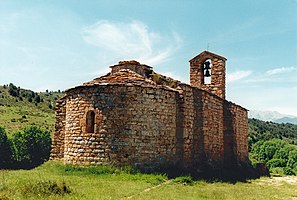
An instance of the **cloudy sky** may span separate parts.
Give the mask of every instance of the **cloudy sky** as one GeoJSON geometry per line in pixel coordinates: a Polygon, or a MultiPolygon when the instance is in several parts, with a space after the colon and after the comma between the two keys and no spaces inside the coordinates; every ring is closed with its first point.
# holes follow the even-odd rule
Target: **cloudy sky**
{"type": "Polygon", "coordinates": [[[128,60],[135,59],[145,64],[153,66],[155,71],[189,83],[189,60],[206,49],[227,58],[227,99],[252,110],[263,110],[278,111],[285,114],[297,114],[297,0],[259,0],[255,1],[247,0],[198,0],[165,0],[161,1],[147,0],[116,0],[112,1],[90,0],[86,1],[78,0],[0,0],[0,84],[7,84],[11,82],[18,86],[38,91],[65,89],[78,85],[109,72],[108,66],[116,64],[120,60],[128,60]]]}

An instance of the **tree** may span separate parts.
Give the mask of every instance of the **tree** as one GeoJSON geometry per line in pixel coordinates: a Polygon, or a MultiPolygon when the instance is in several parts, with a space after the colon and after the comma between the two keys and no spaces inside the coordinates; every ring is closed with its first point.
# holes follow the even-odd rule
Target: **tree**
{"type": "MultiPolygon", "coordinates": [[[[288,158],[287,167],[289,167],[293,169],[294,169],[296,168],[297,170],[297,148],[296,150],[290,151],[289,154],[288,158]]],[[[297,174],[297,171],[296,172],[297,174]]]]}
{"type": "Polygon", "coordinates": [[[4,129],[5,128],[0,127],[0,169],[3,168],[8,168],[11,162],[11,155],[12,155],[10,143],[7,137],[7,135],[4,129]]]}
{"type": "Polygon", "coordinates": [[[40,103],[41,99],[39,95],[36,95],[35,97],[35,101],[36,103],[40,103]]]}
{"type": "Polygon", "coordinates": [[[282,159],[274,159],[276,158],[269,160],[267,163],[268,166],[271,170],[271,168],[282,167],[286,167],[286,160],[282,159]]]}
{"type": "Polygon", "coordinates": [[[14,147],[14,153],[15,165],[17,165],[17,167],[26,168],[30,168],[35,167],[41,164],[47,160],[49,159],[50,152],[51,146],[51,142],[50,133],[35,126],[29,126],[18,132],[13,135],[12,140],[14,147]]]}
{"type": "Polygon", "coordinates": [[[259,161],[266,162],[272,159],[277,151],[284,147],[286,143],[286,142],[283,141],[279,139],[271,139],[273,140],[265,141],[261,140],[254,145],[251,153],[252,153],[255,158],[259,161]]]}
{"type": "Polygon", "coordinates": [[[19,92],[18,89],[14,84],[10,83],[9,86],[8,90],[10,95],[15,97],[18,96],[19,92]]]}
{"type": "Polygon", "coordinates": [[[288,159],[289,153],[296,148],[293,147],[293,145],[285,145],[285,146],[277,150],[274,155],[274,158],[279,159],[289,160],[288,159]]]}
{"type": "Polygon", "coordinates": [[[287,175],[292,175],[297,174],[297,146],[290,144],[289,143],[279,139],[274,139],[267,141],[261,140],[254,144],[251,153],[251,157],[257,161],[264,162],[266,162],[270,170],[273,171],[276,169],[282,169],[283,173],[287,175]]]}

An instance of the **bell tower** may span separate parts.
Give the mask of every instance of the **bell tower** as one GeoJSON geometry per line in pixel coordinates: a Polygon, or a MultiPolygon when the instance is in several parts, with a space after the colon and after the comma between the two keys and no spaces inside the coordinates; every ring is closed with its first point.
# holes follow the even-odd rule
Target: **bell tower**
{"type": "Polygon", "coordinates": [[[226,75],[225,66],[225,62],[227,59],[223,57],[208,51],[204,51],[198,55],[190,60],[190,85],[209,92],[218,96],[223,99],[225,99],[225,79],[226,75]]]}

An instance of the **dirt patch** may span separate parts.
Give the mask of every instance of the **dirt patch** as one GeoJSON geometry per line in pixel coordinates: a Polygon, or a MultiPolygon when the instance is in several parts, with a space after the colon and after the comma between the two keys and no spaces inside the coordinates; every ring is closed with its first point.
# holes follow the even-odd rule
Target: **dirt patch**
{"type": "Polygon", "coordinates": [[[136,196],[150,191],[151,190],[155,189],[161,186],[166,185],[172,182],[172,180],[168,180],[164,182],[155,186],[148,188],[147,188],[139,193],[133,195],[128,197],[125,198],[127,199],[131,199],[136,196]]]}
{"type": "Polygon", "coordinates": [[[266,184],[270,185],[279,186],[285,184],[289,184],[296,185],[297,187],[297,176],[287,176],[283,177],[272,177],[263,179],[258,182],[258,184],[263,185],[263,184],[267,185],[266,184]]]}

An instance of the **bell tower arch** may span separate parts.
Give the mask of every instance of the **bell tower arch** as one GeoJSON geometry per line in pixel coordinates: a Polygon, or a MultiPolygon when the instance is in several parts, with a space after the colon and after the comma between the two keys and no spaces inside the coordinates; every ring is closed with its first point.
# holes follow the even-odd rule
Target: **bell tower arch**
{"type": "Polygon", "coordinates": [[[223,57],[208,51],[204,51],[198,55],[190,60],[190,85],[194,87],[196,87],[200,89],[205,90],[222,98],[223,99],[225,99],[225,80],[226,76],[225,63],[227,59],[223,57]]]}

